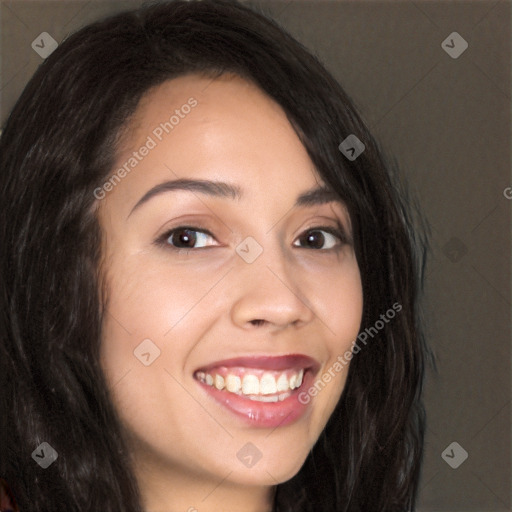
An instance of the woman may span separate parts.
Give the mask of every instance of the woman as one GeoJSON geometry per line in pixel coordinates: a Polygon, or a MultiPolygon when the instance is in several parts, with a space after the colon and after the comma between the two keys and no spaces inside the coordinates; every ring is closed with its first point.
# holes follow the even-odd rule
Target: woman
{"type": "Polygon", "coordinates": [[[272,21],[234,1],[203,1],[157,3],[87,26],[64,41],[36,72],[12,111],[1,136],[1,225],[2,331],[2,446],[0,472],[19,498],[20,510],[133,511],[403,511],[414,509],[422,457],[424,416],[421,393],[427,351],[417,318],[421,263],[415,259],[415,238],[406,208],[377,147],[342,88],[312,55],[272,21]]]}

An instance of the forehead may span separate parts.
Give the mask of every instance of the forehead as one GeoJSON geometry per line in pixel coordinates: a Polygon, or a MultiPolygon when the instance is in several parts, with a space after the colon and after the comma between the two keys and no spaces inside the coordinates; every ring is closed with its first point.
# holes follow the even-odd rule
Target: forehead
{"type": "Polygon", "coordinates": [[[213,79],[193,74],[169,80],[148,91],[141,100],[125,132],[114,170],[125,169],[124,176],[111,195],[122,198],[122,202],[133,205],[145,191],[161,182],[176,179],[216,180],[230,183],[247,191],[243,198],[250,198],[250,192],[266,191],[265,200],[291,197],[322,182],[309,156],[281,107],[255,85],[237,76],[228,75],[213,79]]]}

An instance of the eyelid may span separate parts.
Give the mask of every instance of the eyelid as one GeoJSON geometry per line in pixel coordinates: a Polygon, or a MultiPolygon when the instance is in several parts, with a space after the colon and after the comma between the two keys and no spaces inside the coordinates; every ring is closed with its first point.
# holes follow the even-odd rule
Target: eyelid
{"type": "Polygon", "coordinates": [[[310,226],[301,231],[301,234],[308,231],[324,230],[333,235],[339,236],[341,241],[345,244],[351,244],[352,242],[350,235],[345,227],[340,220],[337,219],[334,226],[318,223],[314,223],[310,226]]]}

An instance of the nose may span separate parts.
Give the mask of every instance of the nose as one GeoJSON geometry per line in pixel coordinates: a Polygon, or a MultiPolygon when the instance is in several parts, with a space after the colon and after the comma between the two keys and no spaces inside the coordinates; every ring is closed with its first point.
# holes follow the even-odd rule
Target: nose
{"type": "Polygon", "coordinates": [[[231,310],[231,319],[235,325],[245,329],[267,326],[275,330],[281,330],[291,326],[300,327],[310,322],[315,316],[307,296],[307,292],[302,285],[305,281],[293,266],[293,259],[285,254],[279,249],[270,251],[268,246],[253,263],[247,263],[241,259],[237,262],[236,267],[231,274],[232,286],[232,292],[235,296],[231,310]]]}

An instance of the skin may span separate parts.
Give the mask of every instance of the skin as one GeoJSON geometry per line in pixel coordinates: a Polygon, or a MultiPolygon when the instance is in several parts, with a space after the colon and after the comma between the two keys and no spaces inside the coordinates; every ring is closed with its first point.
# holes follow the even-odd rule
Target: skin
{"type": "Polygon", "coordinates": [[[297,196],[323,182],[281,107],[254,86],[240,78],[226,75],[216,80],[189,74],[166,82],[148,92],[140,103],[118,158],[116,169],[147,141],[153,130],[192,97],[199,102],[160,142],[138,163],[98,204],[99,221],[104,233],[104,273],[108,287],[108,310],[103,327],[101,361],[114,401],[129,439],[135,470],[147,512],[217,511],[258,512],[270,511],[275,485],[293,477],[299,470],[335,408],[346,382],[347,366],[309,403],[306,414],[294,423],[273,429],[253,427],[207,396],[193,376],[194,370],[216,361],[240,356],[306,354],[321,363],[317,379],[350,347],[360,328],[363,301],[360,274],[353,247],[322,231],[318,248],[308,246],[306,238],[312,228],[325,225],[335,228],[339,222],[350,235],[350,217],[341,202],[293,208],[297,196]],[[239,186],[244,193],[241,199],[208,196],[195,191],[174,191],[156,195],[130,213],[140,198],[156,184],[179,178],[218,180],[239,186]],[[192,250],[177,252],[171,243],[159,247],[153,242],[172,228],[188,224],[212,231],[214,239],[200,234],[192,250]],[[148,337],[160,349],[160,355],[147,367],[134,356],[134,349],[148,337]],[[249,265],[234,250],[249,235],[264,249],[261,255],[249,265]],[[241,463],[236,453],[250,441],[263,456],[251,469],[241,463]]]}

